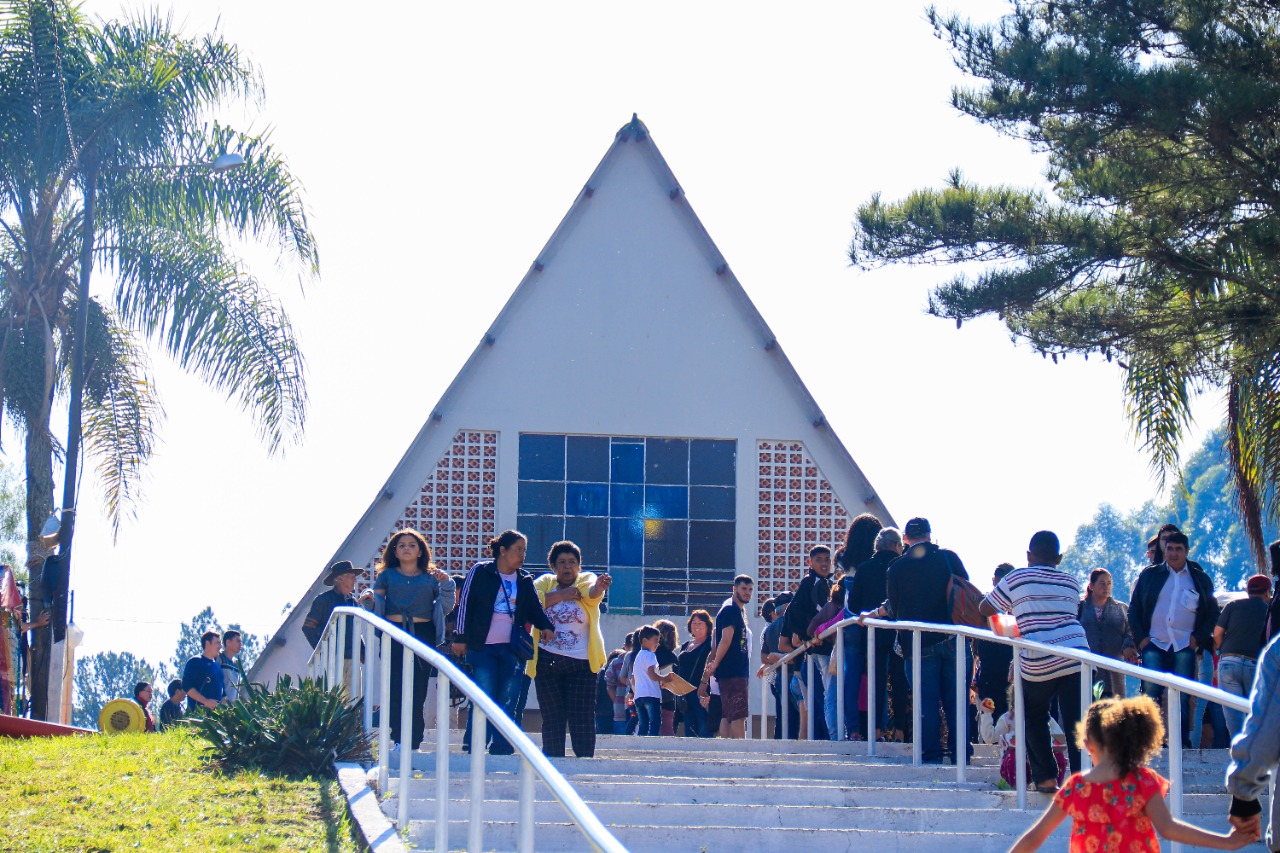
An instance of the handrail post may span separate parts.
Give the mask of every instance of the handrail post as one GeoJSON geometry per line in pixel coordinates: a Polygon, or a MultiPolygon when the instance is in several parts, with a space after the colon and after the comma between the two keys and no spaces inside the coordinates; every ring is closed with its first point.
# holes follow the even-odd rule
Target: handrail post
{"type": "MultiPolygon", "coordinates": [[[[409,784],[412,778],[412,755],[416,751],[412,731],[412,719],[416,655],[402,644],[402,680],[400,718],[399,761],[398,830],[406,834],[408,827],[409,784]]],[[[421,716],[422,710],[420,706],[416,711],[421,716]]]]}
{"type": "Polygon", "coordinates": [[[845,653],[843,637],[844,627],[837,627],[835,635],[836,643],[835,647],[836,667],[836,676],[834,680],[834,686],[837,692],[836,703],[836,712],[837,740],[844,741],[847,737],[847,728],[845,718],[846,701],[845,696],[845,653]]]}
{"type": "Polygon", "coordinates": [[[390,741],[389,716],[391,712],[390,705],[391,637],[390,632],[384,631],[381,640],[379,726],[378,741],[379,793],[385,797],[388,792],[388,772],[390,741]]]}
{"type": "Polygon", "coordinates": [[[363,695],[363,678],[360,651],[360,624],[354,616],[346,620],[348,622],[347,637],[351,647],[351,657],[347,659],[345,645],[343,651],[344,667],[348,667],[349,682],[348,687],[348,700],[353,703],[363,695]]]}
{"type": "Polygon", "coordinates": [[[343,677],[344,673],[345,655],[346,617],[339,616],[335,621],[335,642],[334,667],[335,677],[331,683],[331,687],[345,686],[343,677]]]}
{"type": "Polygon", "coordinates": [[[814,690],[814,671],[813,656],[807,652],[804,656],[804,671],[806,676],[805,683],[806,725],[806,739],[810,741],[815,740],[815,712],[813,700],[814,690]]]}
{"type": "Polygon", "coordinates": [[[470,772],[470,801],[467,853],[483,853],[483,808],[487,718],[484,711],[478,704],[474,704],[472,710],[472,730],[470,772]]]}
{"type": "Polygon", "coordinates": [[[518,853],[534,853],[535,801],[535,779],[532,767],[529,761],[522,756],[520,773],[519,790],[518,853]]]}
{"type": "Polygon", "coordinates": [[[867,666],[867,731],[868,755],[874,757],[877,752],[875,730],[879,722],[878,713],[878,699],[876,687],[876,660],[875,637],[876,628],[872,626],[866,626],[868,655],[867,666]]]}
{"type": "Polygon", "coordinates": [[[968,679],[966,671],[968,652],[967,639],[962,635],[956,635],[954,639],[955,645],[955,711],[955,755],[957,782],[962,783],[966,781],[968,737],[968,679]]]}
{"type": "Polygon", "coordinates": [[[435,849],[436,853],[448,853],[449,847],[448,841],[449,833],[448,815],[450,795],[449,786],[449,767],[451,719],[450,687],[451,683],[442,671],[437,671],[436,744],[436,788],[435,849]]]}
{"type": "Polygon", "coordinates": [[[329,622],[328,644],[326,646],[324,674],[325,678],[325,689],[332,689],[338,685],[338,672],[343,671],[338,668],[338,634],[342,627],[342,619],[329,622]]]}
{"type": "Polygon", "coordinates": [[[782,711],[781,726],[781,740],[789,740],[790,698],[791,700],[790,687],[789,662],[784,660],[781,669],[781,676],[783,680],[780,691],[782,698],[781,703],[782,711]]]}
{"type": "Polygon", "coordinates": [[[1025,714],[1020,710],[1025,708],[1024,695],[1024,687],[1020,663],[1020,653],[1015,646],[1013,671],[1014,679],[1015,735],[1015,754],[1016,774],[1015,778],[1016,796],[1016,805],[1018,809],[1025,810],[1027,806],[1027,774],[1025,740],[1025,714]]]}
{"type": "Polygon", "coordinates": [[[364,731],[371,733],[373,726],[372,722],[373,706],[373,693],[375,653],[375,626],[367,620],[364,624],[364,640],[363,653],[365,658],[363,670],[364,681],[363,698],[363,709],[364,731]]]}
{"type": "MultiPolygon", "coordinates": [[[[1089,664],[1082,662],[1080,678],[1080,713],[1079,718],[1082,722],[1086,717],[1092,700],[1093,670],[1089,664]]],[[[1080,748],[1080,771],[1082,772],[1092,767],[1092,761],[1088,750],[1080,748]]],[[[1074,732],[1067,732],[1066,735],[1069,739],[1074,737],[1074,732]]]]}
{"type": "MultiPolygon", "coordinates": [[[[1167,737],[1169,748],[1169,768],[1170,792],[1169,797],[1170,811],[1173,817],[1179,819],[1183,818],[1183,756],[1182,752],[1183,736],[1183,725],[1180,693],[1175,687],[1168,687],[1165,691],[1168,708],[1167,714],[1169,723],[1167,737]]],[[[1183,846],[1175,841],[1171,846],[1172,853],[1181,853],[1183,846]]]]}
{"type": "MultiPolygon", "coordinates": [[[[768,680],[768,676],[773,673],[764,673],[761,679],[761,690],[760,739],[764,740],[769,738],[766,732],[767,726],[767,701],[771,692],[768,680]]],[[[697,692],[693,693],[694,701],[697,701],[697,692]]]]}
{"type": "Polygon", "coordinates": [[[913,766],[922,766],[922,703],[920,699],[921,695],[922,663],[922,635],[919,630],[913,629],[912,634],[912,745],[912,760],[913,766]]]}

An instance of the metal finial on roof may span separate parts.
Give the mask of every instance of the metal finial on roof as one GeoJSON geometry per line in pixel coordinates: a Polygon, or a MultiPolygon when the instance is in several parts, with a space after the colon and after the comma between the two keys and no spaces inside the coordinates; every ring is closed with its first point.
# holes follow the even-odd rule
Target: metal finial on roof
{"type": "Polygon", "coordinates": [[[633,138],[637,141],[642,141],[647,138],[647,129],[643,122],[639,119],[637,113],[633,113],[632,119],[618,131],[617,136],[625,142],[633,138]]]}

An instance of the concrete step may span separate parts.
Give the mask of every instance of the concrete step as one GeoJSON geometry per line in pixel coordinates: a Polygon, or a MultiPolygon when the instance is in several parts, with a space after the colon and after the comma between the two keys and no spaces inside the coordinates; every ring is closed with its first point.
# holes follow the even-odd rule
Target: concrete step
{"type": "MultiPolygon", "coordinates": [[[[910,784],[865,787],[780,785],[752,780],[622,780],[572,778],[573,787],[588,804],[642,804],[684,806],[798,806],[806,808],[831,808],[850,807],[885,809],[910,804],[912,808],[944,810],[961,809],[976,813],[1016,809],[1016,794],[992,788],[920,787],[910,784]]],[[[1186,815],[1224,815],[1231,798],[1220,792],[1185,794],[1184,805],[1186,815]]],[[[416,779],[410,790],[412,814],[427,817],[434,815],[434,779],[416,779]],[[419,814],[420,803],[429,803],[431,810],[419,814]]],[[[485,780],[485,800],[518,800],[518,780],[509,774],[485,780]]],[[[450,778],[450,799],[465,800],[469,799],[469,777],[450,778]]],[[[535,798],[540,802],[557,802],[544,785],[539,784],[535,798]]],[[[1047,796],[1028,793],[1029,808],[1049,802],[1047,796]]],[[[384,811],[394,815],[395,797],[384,800],[384,811]]],[[[390,787],[393,795],[398,795],[398,782],[392,777],[390,787]]]]}
{"type": "MultiPolygon", "coordinates": [[[[610,831],[632,853],[741,853],[745,850],[764,851],[802,850],[806,853],[864,853],[867,849],[880,853],[920,853],[943,850],[947,853],[989,853],[1007,848],[1015,836],[991,832],[910,832],[852,827],[825,829],[810,828],[800,829],[697,825],[664,828],[645,825],[610,824],[610,831]]],[[[590,847],[573,823],[537,824],[534,836],[534,848],[541,853],[580,853],[590,847]]],[[[514,850],[516,845],[516,825],[513,820],[486,822],[482,850],[496,852],[514,850]]],[[[414,820],[410,822],[410,836],[420,847],[429,848],[434,838],[434,820],[414,820]]],[[[449,845],[451,849],[466,848],[468,823],[464,820],[449,820],[449,845]]],[[[1048,850],[1065,849],[1069,830],[1065,823],[1043,849],[1048,850]]]]}
{"type": "MultiPolygon", "coordinates": [[[[922,787],[956,786],[956,771],[953,765],[925,765],[916,767],[901,759],[874,759],[818,755],[792,756],[751,753],[710,754],[674,761],[670,754],[619,751],[591,759],[554,758],[551,763],[572,781],[580,777],[604,777],[721,780],[785,780],[804,786],[914,783],[922,787]]],[[[1185,764],[1182,775],[1184,789],[1189,792],[1206,792],[1221,789],[1226,768],[1202,764],[1185,764]]],[[[965,785],[993,788],[1000,779],[997,765],[986,763],[967,767],[965,785]]],[[[521,760],[516,756],[485,756],[486,775],[518,772],[521,760]]],[[[435,754],[419,753],[412,757],[414,773],[435,776],[435,754]]],[[[449,774],[469,774],[471,757],[461,753],[450,753],[449,774]]],[[[391,775],[396,776],[397,765],[392,764],[391,775]]]]}

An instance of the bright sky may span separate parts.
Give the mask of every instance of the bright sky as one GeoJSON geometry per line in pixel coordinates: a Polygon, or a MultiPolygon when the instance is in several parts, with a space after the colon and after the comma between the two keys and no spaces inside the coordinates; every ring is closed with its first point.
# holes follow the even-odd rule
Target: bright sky
{"type": "MultiPolygon", "coordinates": [[[[1096,359],[1055,365],[1013,344],[995,320],[955,326],[923,315],[928,288],[951,275],[947,268],[859,272],[846,259],[854,210],[876,190],[893,199],[917,187],[939,185],[954,166],[980,182],[1024,184],[1040,181],[1040,162],[1023,143],[1002,138],[953,111],[948,100],[959,73],[923,17],[924,0],[877,4],[652,3],[641,7],[586,2],[381,5],[367,15],[324,4],[190,0],[173,6],[188,35],[220,28],[262,68],[266,102],[224,113],[231,124],[270,130],[303,183],[322,254],[322,280],[301,296],[294,273],[255,255],[254,270],[285,298],[308,358],[311,404],[305,443],[273,459],[256,442],[250,421],[232,405],[162,360],[156,366],[168,416],[140,512],[113,543],[95,490],[84,494],[72,580],[87,653],[110,649],[162,660],[172,652],[179,624],[205,607],[256,632],[274,632],[286,604],[296,603],[378,491],[437,400],[535,258],[621,126],[638,111],[699,215],[837,432],[898,520],[929,516],[938,542],[956,549],[981,581],[998,561],[1022,559],[1030,533],[1048,527],[1068,539],[1102,501],[1135,507],[1156,491],[1124,420],[1118,368],[1096,359]]],[[[965,0],[950,8],[990,21],[1008,8],[995,0],[965,0]]],[[[85,10],[109,18],[137,5],[91,0],[85,10]]],[[[1212,427],[1220,408],[1210,400],[1198,427],[1212,427]]]]}

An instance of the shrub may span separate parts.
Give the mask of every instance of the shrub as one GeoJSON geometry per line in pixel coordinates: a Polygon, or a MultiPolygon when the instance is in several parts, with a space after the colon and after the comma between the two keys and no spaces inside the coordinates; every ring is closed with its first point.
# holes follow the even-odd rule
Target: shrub
{"type": "Polygon", "coordinates": [[[295,683],[286,675],[280,678],[274,691],[270,691],[260,684],[249,685],[234,703],[225,704],[192,718],[187,724],[210,744],[207,748],[213,759],[225,767],[249,767],[292,776],[332,776],[334,761],[350,760],[369,753],[370,739],[363,729],[361,703],[350,701],[345,688],[327,689],[318,679],[304,678],[295,683]]]}

